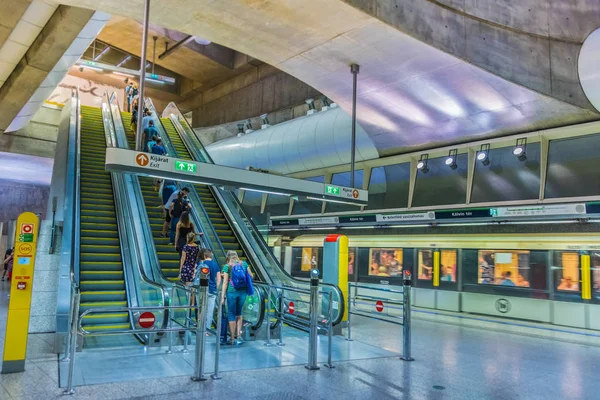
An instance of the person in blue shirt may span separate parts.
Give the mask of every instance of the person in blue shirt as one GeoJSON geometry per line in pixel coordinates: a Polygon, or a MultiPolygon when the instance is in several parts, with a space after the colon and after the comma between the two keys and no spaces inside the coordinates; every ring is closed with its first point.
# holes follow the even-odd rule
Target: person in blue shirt
{"type": "Polygon", "coordinates": [[[511,275],[512,275],[510,271],[507,271],[504,276],[504,278],[500,283],[501,285],[508,286],[516,286],[514,282],[511,279],[511,275]]]}
{"type": "Polygon", "coordinates": [[[150,147],[149,146],[149,142],[155,137],[159,137],[158,132],[154,125],[154,121],[150,120],[149,123],[148,128],[147,126],[144,130],[144,148],[148,148],[148,152],[152,152],[150,147]]]}
{"type": "Polygon", "coordinates": [[[153,146],[156,145],[157,138],[156,136],[152,136],[151,140],[148,142],[147,146],[148,152],[150,152],[151,154],[153,146]]]}
{"type": "Polygon", "coordinates": [[[163,147],[162,140],[161,138],[157,138],[156,143],[152,148],[152,151],[150,151],[154,154],[161,155],[166,155],[167,153],[165,148],[163,147]]]}

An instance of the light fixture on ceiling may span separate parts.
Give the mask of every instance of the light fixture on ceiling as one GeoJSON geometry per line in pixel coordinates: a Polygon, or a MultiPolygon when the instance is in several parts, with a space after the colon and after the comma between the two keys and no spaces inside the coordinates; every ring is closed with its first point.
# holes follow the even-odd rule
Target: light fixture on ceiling
{"type": "Polygon", "coordinates": [[[121,72],[117,71],[113,71],[112,73],[116,75],[125,76],[125,77],[129,77],[133,78],[134,76],[134,75],[121,72]]]}
{"type": "Polygon", "coordinates": [[[263,125],[269,125],[268,114],[266,113],[261,115],[260,116],[261,120],[263,125]]]}
{"type": "Polygon", "coordinates": [[[429,156],[426,152],[426,154],[422,154],[416,166],[418,170],[419,170],[424,173],[426,173],[429,171],[428,164],[428,160],[429,156]]]}
{"type": "Polygon", "coordinates": [[[513,154],[517,157],[519,161],[524,161],[527,159],[526,154],[526,152],[527,138],[519,138],[521,139],[517,139],[515,148],[513,150],[513,154]]]}
{"type": "Polygon", "coordinates": [[[243,123],[239,123],[237,124],[238,132],[238,136],[244,134],[244,125],[243,123]]]}
{"type": "Polygon", "coordinates": [[[211,41],[207,39],[196,37],[194,37],[194,40],[197,44],[202,45],[207,45],[211,44],[211,41]]]}
{"type": "Polygon", "coordinates": [[[314,101],[313,97],[308,99],[306,99],[305,102],[308,105],[309,109],[310,110],[315,110],[314,101]]]}
{"type": "Polygon", "coordinates": [[[477,160],[481,162],[484,166],[488,166],[490,163],[489,157],[490,145],[488,144],[482,144],[480,149],[477,153],[477,160]]]}
{"type": "Polygon", "coordinates": [[[248,119],[244,122],[246,130],[245,131],[246,134],[254,132],[254,130],[250,119],[248,119]]]}
{"type": "Polygon", "coordinates": [[[453,170],[457,168],[456,158],[457,160],[457,149],[451,149],[449,152],[448,156],[445,161],[445,164],[453,170]]]}
{"type": "Polygon", "coordinates": [[[246,188],[240,187],[239,190],[249,191],[268,194],[284,196],[291,196],[291,194],[287,193],[276,192],[259,189],[246,188]]]}
{"type": "Polygon", "coordinates": [[[329,100],[327,96],[322,96],[322,99],[321,99],[324,106],[327,107],[331,105],[331,101],[329,100]]]}

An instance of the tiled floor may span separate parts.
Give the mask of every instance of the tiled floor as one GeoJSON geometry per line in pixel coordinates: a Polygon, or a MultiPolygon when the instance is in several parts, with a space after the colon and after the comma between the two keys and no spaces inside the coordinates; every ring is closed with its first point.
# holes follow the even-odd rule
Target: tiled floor
{"type": "MultiPolygon", "coordinates": [[[[275,400],[326,399],[466,399],[600,399],[600,381],[597,376],[600,365],[600,348],[508,333],[414,319],[413,354],[417,361],[408,363],[382,353],[376,358],[337,362],[334,369],[323,368],[318,371],[309,371],[300,365],[295,365],[257,369],[257,357],[265,357],[265,353],[255,348],[253,343],[246,347],[228,349],[223,352],[224,365],[238,359],[246,363],[244,372],[224,371],[220,381],[191,382],[189,376],[165,377],[158,374],[151,379],[77,387],[76,394],[68,399],[100,399],[104,400],[133,398],[144,399],[271,399],[275,400]]],[[[53,399],[61,397],[62,390],[58,388],[58,357],[52,353],[51,335],[29,335],[27,371],[20,374],[0,375],[0,399],[53,399]]],[[[401,332],[399,327],[355,318],[353,334],[357,341],[383,349],[377,351],[398,352],[401,347],[401,332]]],[[[302,338],[287,335],[286,363],[295,363],[306,351],[302,338]]],[[[7,300],[6,284],[0,283],[0,336],[3,342],[7,300]]],[[[114,373],[108,365],[97,365],[96,370],[82,371],[82,375],[91,379],[114,373]]],[[[189,359],[180,364],[161,354],[144,358],[148,360],[163,358],[168,365],[184,365],[182,372],[190,373],[189,359]]],[[[125,360],[132,368],[114,364],[113,369],[124,375],[134,373],[137,360],[125,360]]],[[[121,359],[131,358],[121,355],[121,359]]]]}

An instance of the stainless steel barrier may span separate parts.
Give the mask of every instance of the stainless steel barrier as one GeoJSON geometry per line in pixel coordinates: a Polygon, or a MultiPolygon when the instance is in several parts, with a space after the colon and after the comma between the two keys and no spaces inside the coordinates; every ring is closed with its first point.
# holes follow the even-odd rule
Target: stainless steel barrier
{"type": "MultiPolygon", "coordinates": [[[[207,298],[208,276],[208,268],[201,270],[200,287],[198,291],[200,299],[194,305],[151,307],[134,307],[102,308],[86,310],[78,316],[80,303],[80,293],[78,289],[75,295],[72,311],[72,321],[69,351],[69,360],[66,394],[74,394],[73,379],[75,368],[75,359],[78,335],[88,335],[95,336],[153,333],[165,333],[169,334],[182,331],[196,333],[196,353],[194,374],[191,379],[195,381],[206,380],[203,373],[205,356],[207,298]],[[132,315],[137,312],[142,312],[136,324],[132,324],[133,328],[129,329],[119,329],[96,332],[86,330],[82,325],[83,320],[85,316],[93,314],[118,313],[126,312],[132,315]],[[198,322],[195,326],[173,326],[169,324],[167,328],[152,328],[156,322],[153,318],[154,314],[148,315],[149,321],[144,319],[144,313],[153,311],[163,312],[179,310],[193,310],[197,310],[198,322]],[[138,324],[142,328],[137,328],[138,324]]],[[[172,339],[169,346],[172,349],[172,339]]]]}
{"type": "Polygon", "coordinates": [[[308,330],[309,334],[308,359],[307,369],[314,370],[319,370],[317,359],[318,349],[318,336],[319,330],[326,332],[328,339],[328,357],[327,361],[324,365],[329,368],[334,368],[332,361],[333,314],[333,293],[330,291],[321,291],[318,278],[318,270],[315,270],[317,274],[315,278],[311,279],[311,289],[302,289],[293,287],[273,285],[268,285],[267,294],[266,316],[267,334],[265,346],[275,346],[271,341],[271,331],[270,326],[272,317],[280,323],[278,346],[285,346],[283,339],[283,325],[286,324],[303,329],[308,330]],[[292,292],[310,296],[310,302],[306,302],[296,299],[294,300],[297,302],[307,303],[310,308],[309,318],[307,322],[301,318],[293,319],[287,316],[294,313],[291,303],[287,305],[287,313],[284,299],[286,292],[292,292]],[[327,313],[325,321],[319,319],[320,314],[319,309],[323,298],[326,298],[328,302],[327,313]],[[271,311],[272,306],[275,311],[274,315],[271,311]]]}
{"type": "Polygon", "coordinates": [[[397,290],[349,282],[348,287],[348,319],[347,336],[346,340],[352,341],[351,320],[351,315],[357,315],[403,326],[403,352],[401,359],[407,361],[413,361],[411,354],[411,291],[412,281],[410,271],[403,271],[403,285],[402,290],[397,290]],[[402,295],[402,301],[392,300],[384,297],[368,295],[358,295],[358,289],[362,289],[402,295]],[[402,316],[399,317],[387,314],[382,317],[382,313],[386,303],[390,303],[402,306],[402,316]],[[357,309],[357,299],[375,302],[375,312],[371,312],[357,309]],[[351,293],[354,288],[354,294],[351,293]]]}

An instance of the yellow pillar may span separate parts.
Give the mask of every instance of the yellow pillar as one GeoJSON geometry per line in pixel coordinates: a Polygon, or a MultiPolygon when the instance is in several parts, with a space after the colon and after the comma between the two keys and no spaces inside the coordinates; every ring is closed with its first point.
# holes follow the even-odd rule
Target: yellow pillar
{"type": "Polygon", "coordinates": [[[433,286],[437,288],[440,284],[440,251],[436,249],[433,253],[433,286]]]}
{"type": "Polygon", "coordinates": [[[586,300],[590,300],[592,292],[591,287],[591,277],[590,254],[584,254],[580,256],[581,260],[580,259],[581,267],[581,291],[582,299],[586,300]]]}
{"type": "Polygon", "coordinates": [[[18,216],[16,230],[15,245],[13,253],[14,257],[11,282],[10,298],[4,345],[4,350],[2,366],[2,374],[20,372],[25,371],[25,364],[32,291],[37,238],[39,231],[39,221],[37,216],[29,211],[18,216]]]}

